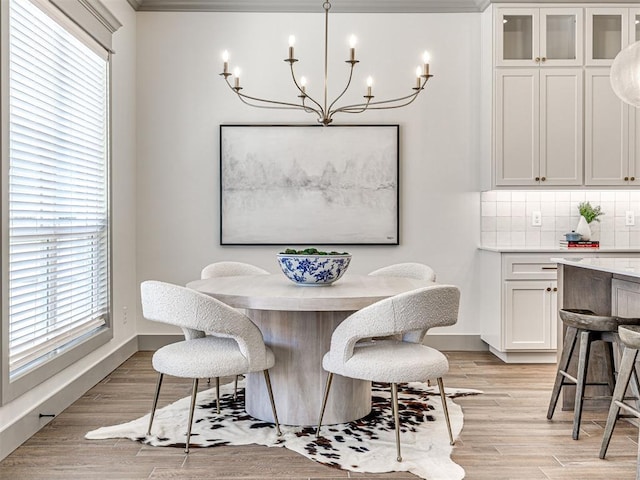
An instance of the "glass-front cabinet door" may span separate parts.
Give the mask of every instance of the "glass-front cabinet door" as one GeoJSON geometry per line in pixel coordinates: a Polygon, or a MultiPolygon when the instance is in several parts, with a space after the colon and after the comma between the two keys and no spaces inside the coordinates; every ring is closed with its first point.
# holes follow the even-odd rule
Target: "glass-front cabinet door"
{"type": "Polygon", "coordinates": [[[629,25],[630,39],[630,43],[634,43],[640,40],[640,8],[633,8],[629,10],[629,16],[630,20],[629,25]]]}
{"type": "Polygon", "coordinates": [[[628,31],[629,25],[629,9],[625,8],[588,8],[586,11],[586,64],[594,66],[610,66],[618,52],[627,45],[629,35],[628,31]]]}
{"type": "Polygon", "coordinates": [[[582,65],[582,59],[582,9],[577,8],[498,8],[496,16],[496,66],[542,66],[546,65],[565,66],[582,65]]]}

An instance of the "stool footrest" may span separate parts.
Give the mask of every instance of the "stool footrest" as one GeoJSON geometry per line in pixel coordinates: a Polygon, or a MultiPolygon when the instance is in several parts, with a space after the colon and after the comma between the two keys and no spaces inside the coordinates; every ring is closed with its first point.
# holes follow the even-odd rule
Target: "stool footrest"
{"type": "MultiPolygon", "coordinates": [[[[572,382],[574,383],[572,384],[577,384],[577,379],[566,372],[562,370],[561,370],[557,373],[559,373],[572,382]]],[[[570,384],[565,384],[563,381],[563,385],[568,385],[570,384]]]]}
{"type": "Polygon", "coordinates": [[[632,415],[638,418],[640,418],[640,411],[639,411],[635,408],[623,402],[617,400],[616,399],[615,404],[622,409],[629,412],[632,415]]]}

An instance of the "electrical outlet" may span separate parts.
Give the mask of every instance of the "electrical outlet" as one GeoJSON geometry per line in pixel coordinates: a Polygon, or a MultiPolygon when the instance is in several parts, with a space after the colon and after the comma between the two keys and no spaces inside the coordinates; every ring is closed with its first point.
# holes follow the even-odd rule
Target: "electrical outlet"
{"type": "Polygon", "coordinates": [[[540,211],[533,211],[532,214],[531,225],[534,226],[541,226],[542,224],[542,216],[540,211]]]}
{"type": "Polygon", "coordinates": [[[628,210],[625,214],[625,225],[628,226],[634,226],[635,224],[635,218],[634,211],[632,210],[628,210]]]}
{"type": "Polygon", "coordinates": [[[123,319],[123,324],[127,324],[128,320],[128,310],[126,306],[125,305],[122,309],[123,319]]]}

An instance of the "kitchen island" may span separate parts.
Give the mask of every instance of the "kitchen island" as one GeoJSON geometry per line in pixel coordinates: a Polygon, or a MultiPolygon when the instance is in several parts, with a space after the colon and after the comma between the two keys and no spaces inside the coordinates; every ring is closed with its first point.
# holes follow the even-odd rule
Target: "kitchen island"
{"type": "MultiPolygon", "coordinates": [[[[591,310],[599,315],[612,315],[624,317],[640,317],[640,258],[630,257],[605,258],[600,257],[552,258],[558,265],[558,308],[583,309],[591,310]]],[[[607,375],[605,364],[602,360],[604,352],[600,345],[596,345],[591,349],[588,381],[604,381],[607,375]]],[[[574,387],[566,387],[563,399],[563,409],[572,409],[574,400],[574,387]]],[[[585,403],[585,408],[608,408],[609,399],[600,399],[585,403]]],[[[609,394],[607,387],[590,387],[592,390],[590,396],[605,396],[609,394]]],[[[563,338],[561,321],[559,325],[558,340],[563,338]]],[[[569,368],[575,371],[575,364],[569,368]]],[[[561,345],[557,350],[561,351],[561,345]]]]}

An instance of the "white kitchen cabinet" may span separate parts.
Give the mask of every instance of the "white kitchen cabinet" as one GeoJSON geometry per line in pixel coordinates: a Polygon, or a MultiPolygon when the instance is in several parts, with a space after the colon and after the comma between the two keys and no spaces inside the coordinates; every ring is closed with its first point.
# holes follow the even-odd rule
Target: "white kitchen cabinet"
{"type": "Polygon", "coordinates": [[[630,10],[627,8],[586,8],[586,25],[585,40],[586,46],[585,50],[586,56],[585,64],[589,66],[610,66],[618,52],[629,44],[630,10]]]}
{"type": "Polygon", "coordinates": [[[638,157],[635,143],[636,109],[632,109],[615,95],[610,83],[609,68],[586,68],[585,76],[585,185],[635,185],[640,183],[636,179],[636,161],[638,157]]]}
{"type": "Polygon", "coordinates": [[[583,60],[582,47],[583,12],[581,8],[498,8],[495,18],[495,52],[496,66],[573,66],[582,65],[583,60]]]}
{"type": "Polygon", "coordinates": [[[557,341],[557,282],[540,280],[530,281],[516,281],[504,281],[504,349],[509,350],[545,350],[556,349],[557,341]]]}
{"type": "MultiPolygon", "coordinates": [[[[479,262],[483,280],[481,284],[479,315],[481,327],[481,337],[495,356],[508,363],[557,363],[557,348],[561,341],[558,336],[561,324],[557,314],[560,294],[557,283],[557,264],[550,259],[557,257],[635,257],[639,254],[607,252],[597,250],[577,251],[559,250],[555,252],[505,252],[493,249],[482,249],[479,253],[479,262]]],[[[640,282],[628,287],[616,290],[619,300],[612,302],[618,305],[618,314],[625,317],[625,312],[640,312],[640,282]]]]}
{"type": "Polygon", "coordinates": [[[495,182],[497,186],[534,185],[565,186],[582,184],[583,150],[583,73],[581,68],[518,68],[496,68],[495,79],[495,91],[496,95],[494,143],[495,163],[495,182]]]}

